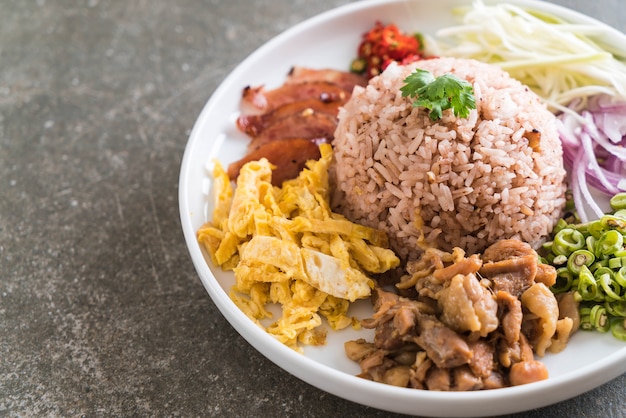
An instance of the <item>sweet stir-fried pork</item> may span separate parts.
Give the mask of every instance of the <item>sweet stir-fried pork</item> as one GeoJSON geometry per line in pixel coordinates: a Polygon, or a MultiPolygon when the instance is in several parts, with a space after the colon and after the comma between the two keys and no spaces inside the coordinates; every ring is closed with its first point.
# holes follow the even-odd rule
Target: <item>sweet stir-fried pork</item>
{"type": "Polygon", "coordinates": [[[422,257],[407,266],[407,275],[403,276],[397,286],[404,291],[405,297],[378,287],[374,291],[374,313],[372,318],[362,321],[362,327],[375,329],[374,342],[362,340],[348,341],[345,345],[347,356],[361,365],[361,377],[398,386],[434,390],[470,390],[491,389],[543,380],[548,377],[547,368],[533,356],[542,356],[548,351],[558,352],[564,348],[577,320],[563,314],[576,311],[573,300],[567,299],[562,303],[567,312],[560,312],[559,303],[547,286],[554,272],[552,267],[540,263],[538,255],[529,245],[514,239],[507,239],[492,245],[483,254],[466,257],[462,250],[455,249],[451,254],[432,249],[426,250],[422,257]]]}
{"type": "Polygon", "coordinates": [[[301,67],[293,67],[287,76],[284,84],[274,89],[266,89],[262,86],[244,88],[242,95],[242,103],[251,111],[238,116],[237,127],[251,137],[248,152],[242,159],[231,164],[228,169],[229,176],[233,181],[238,176],[240,168],[248,161],[266,158],[276,167],[271,180],[274,185],[281,185],[284,180],[294,178],[305,165],[306,161],[320,158],[318,144],[332,142],[337,122],[338,109],[351,97],[353,89],[356,85],[365,86],[368,80],[363,76],[352,73],[330,69],[316,69],[301,67]],[[307,145],[304,141],[312,142],[307,145]]]}
{"type": "Polygon", "coordinates": [[[256,87],[249,87],[244,88],[242,98],[244,102],[261,111],[266,112],[272,111],[286,104],[301,100],[316,99],[324,102],[343,101],[350,97],[351,92],[345,90],[336,84],[325,81],[311,81],[313,82],[295,83],[286,83],[275,89],[267,90],[262,86],[256,87]]]}
{"type": "Polygon", "coordinates": [[[272,111],[260,114],[245,114],[238,117],[237,122],[237,127],[243,132],[252,137],[258,136],[267,128],[284,119],[292,117],[295,115],[305,115],[314,113],[328,115],[337,117],[339,107],[345,103],[345,100],[329,101],[324,101],[315,98],[311,99],[306,99],[288,103],[279,107],[272,111]]]}

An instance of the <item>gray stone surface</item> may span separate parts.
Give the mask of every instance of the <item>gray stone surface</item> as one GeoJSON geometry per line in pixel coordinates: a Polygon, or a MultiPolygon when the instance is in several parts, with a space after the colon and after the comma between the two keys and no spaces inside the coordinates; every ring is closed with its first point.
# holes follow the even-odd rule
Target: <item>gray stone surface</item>
{"type": "MultiPolygon", "coordinates": [[[[177,206],[177,186],[181,157],[192,125],[211,93],[235,66],[261,44],[288,27],[348,0],[303,1],[187,0],[176,1],[52,0],[3,0],[0,9],[0,416],[329,416],[380,417],[392,415],[346,401],[316,389],[286,373],[259,354],[236,333],[216,309],[195,274],[182,237],[177,206]]],[[[516,416],[533,417],[622,417],[626,408],[626,375],[569,401],[516,416]]],[[[621,30],[626,30],[626,10],[620,0],[561,0],[555,1],[603,20],[621,30]]]]}

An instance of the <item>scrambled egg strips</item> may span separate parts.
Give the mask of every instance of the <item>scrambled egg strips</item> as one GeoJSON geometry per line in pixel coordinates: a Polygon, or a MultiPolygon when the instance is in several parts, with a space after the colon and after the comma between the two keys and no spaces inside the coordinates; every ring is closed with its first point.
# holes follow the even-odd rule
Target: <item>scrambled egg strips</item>
{"type": "Polygon", "coordinates": [[[351,325],[358,326],[358,321],[347,316],[349,303],[369,296],[374,283],[368,274],[382,273],[399,265],[399,259],[388,247],[387,237],[384,232],[353,223],[330,209],[328,191],[328,167],[332,158],[332,147],[324,143],[320,146],[321,158],[316,161],[310,161],[297,178],[285,181],[281,187],[271,186],[272,166],[266,159],[249,162],[241,170],[234,190],[227,174],[219,162],[214,162],[214,196],[215,206],[212,220],[201,227],[197,234],[198,241],[207,250],[214,264],[234,272],[235,284],[231,290],[230,297],[244,313],[281,342],[301,352],[300,344],[320,345],[325,343],[326,331],[322,324],[322,316],[333,329],[342,329],[351,325]],[[268,304],[279,304],[282,309],[282,317],[265,328],[260,321],[272,317],[268,304]]]}

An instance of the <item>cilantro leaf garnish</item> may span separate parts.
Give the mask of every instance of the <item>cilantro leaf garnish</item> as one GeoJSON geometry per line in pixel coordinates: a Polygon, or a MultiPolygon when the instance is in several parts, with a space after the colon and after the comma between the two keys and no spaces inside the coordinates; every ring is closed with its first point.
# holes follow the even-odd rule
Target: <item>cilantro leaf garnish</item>
{"type": "Polygon", "coordinates": [[[400,88],[402,92],[403,97],[411,97],[415,98],[413,105],[417,107],[421,107],[429,109],[429,115],[431,120],[436,121],[442,117],[442,112],[447,109],[452,109],[455,116],[463,118],[467,117],[471,109],[476,109],[475,99],[472,85],[465,80],[460,79],[452,74],[445,74],[435,78],[430,72],[421,69],[417,69],[403,80],[405,85],[400,88]]]}

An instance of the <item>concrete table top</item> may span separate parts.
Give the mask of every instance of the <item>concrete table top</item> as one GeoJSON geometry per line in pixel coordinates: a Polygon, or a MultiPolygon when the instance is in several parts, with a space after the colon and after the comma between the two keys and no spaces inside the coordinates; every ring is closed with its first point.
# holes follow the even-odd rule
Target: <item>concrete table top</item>
{"type": "MultiPolygon", "coordinates": [[[[393,414],[349,402],[304,383],[268,361],[239,336],[215,307],[195,273],[182,236],[178,212],[177,185],[182,154],[195,119],[215,88],[241,60],[273,36],[313,15],[349,1],[345,0],[264,0],[253,2],[243,0],[119,1],[104,0],[62,1],[8,1],[2,3],[0,15],[0,416],[96,417],[101,416],[208,416],[389,417],[393,414]]],[[[517,417],[610,417],[626,416],[626,374],[592,391],[559,404],[513,416],[517,417]]],[[[626,32],[626,10],[620,0],[554,0],[626,32]]]]}

